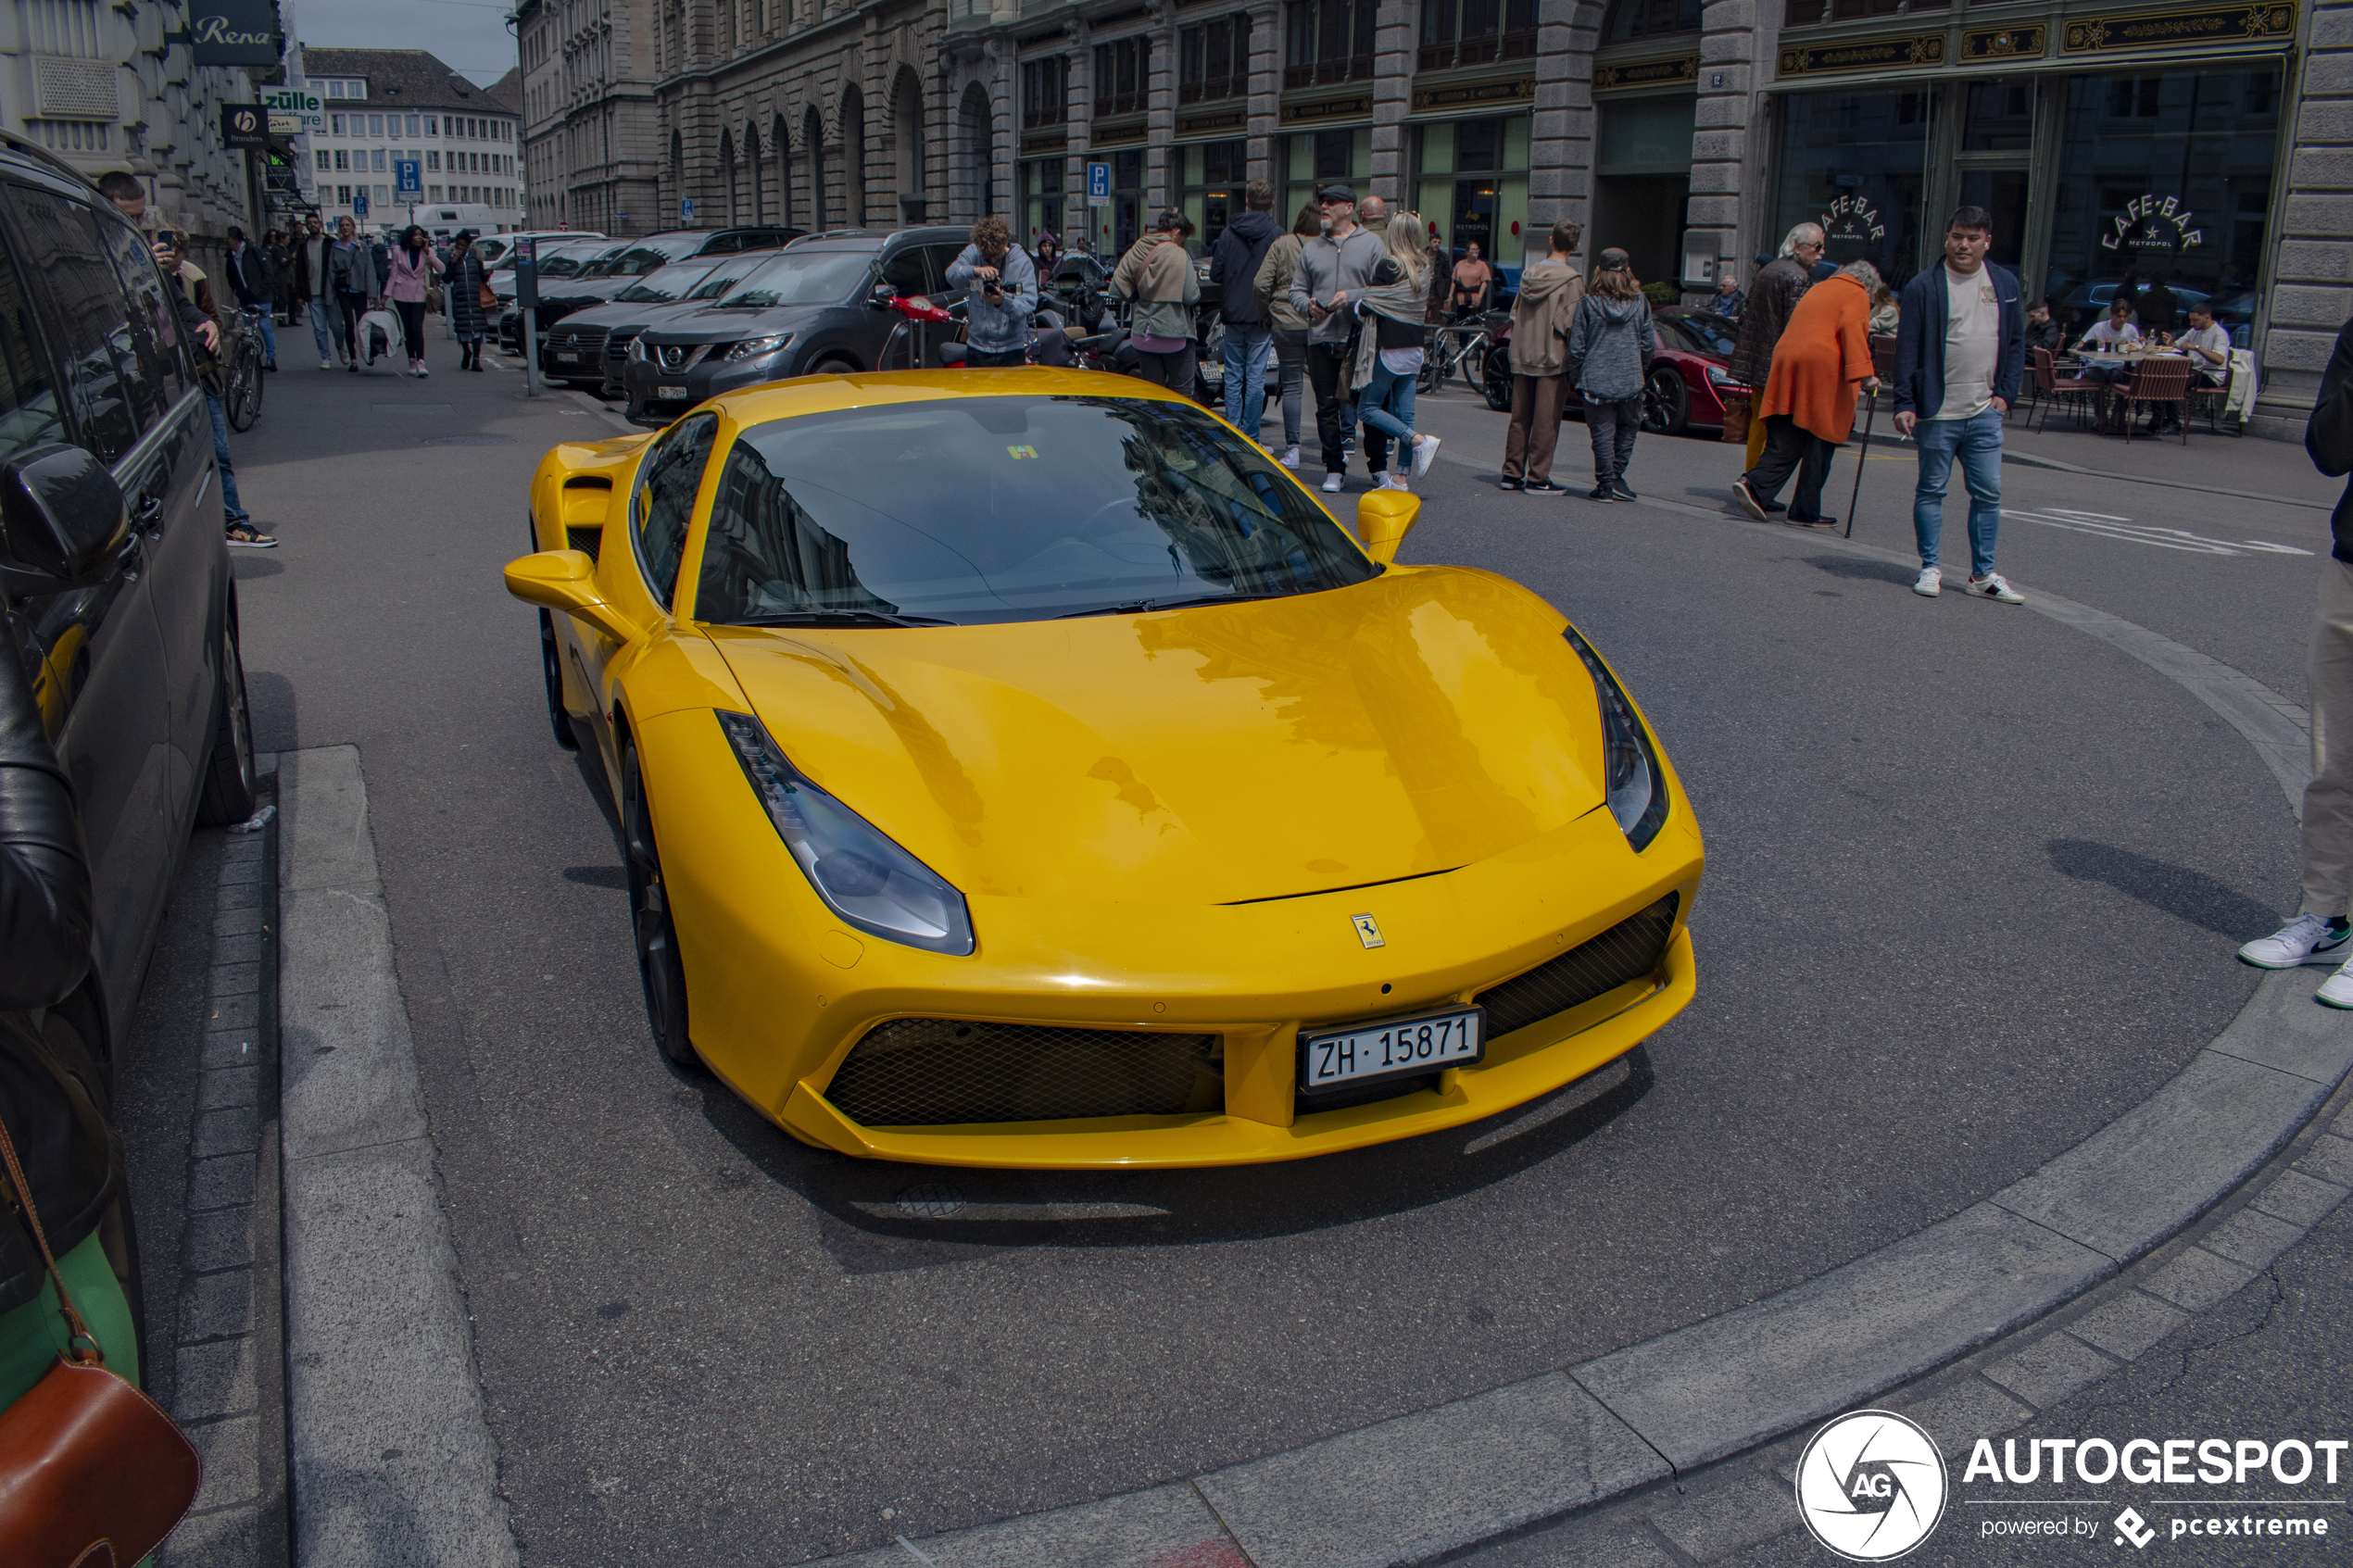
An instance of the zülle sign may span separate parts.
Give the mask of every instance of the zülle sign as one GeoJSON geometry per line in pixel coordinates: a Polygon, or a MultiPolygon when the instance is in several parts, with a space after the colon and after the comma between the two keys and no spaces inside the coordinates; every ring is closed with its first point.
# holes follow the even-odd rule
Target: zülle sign
{"type": "Polygon", "coordinates": [[[268,66],[278,64],[283,48],[273,0],[196,0],[191,10],[190,35],[196,66],[268,66]]]}
{"type": "Polygon", "coordinates": [[[273,132],[281,131],[277,121],[283,119],[293,122],[285,127],[283,133],[301,132],[323,132],[325,125],[321,101],[315,94],[300,88],[279,88],[262,93],[261,101],[271,116],[273,132]]]}

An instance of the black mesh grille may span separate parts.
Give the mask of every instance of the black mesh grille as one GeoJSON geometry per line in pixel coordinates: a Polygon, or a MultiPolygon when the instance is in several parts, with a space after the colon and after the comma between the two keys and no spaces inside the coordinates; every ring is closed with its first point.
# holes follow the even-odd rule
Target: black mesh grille
{"type": "Polygon", "coordinates": [[[640,329],[623,329],[613,332],[607,337],[603,358],[609,370],[625,363],[629,348],[640,329]]]}
{"type": "Polygon", "coordinates": [[[1476,1000],[1487,1010],[1487,1037],[1491,1040],[1580,1005],[1655,972],[1665,952],[1680,896],[1674,893],[1565,954],[1478,995],[1476,1000]]]}
{"type": "Polygon", "coordinates": [[[600,546],[601,528],[568,527],[566,531],[568,546],[573,549],[583,551],[594,560],[598,558],[600,546]]]}
{"type": "Polygon", "coordinates": [[[1020,1122],[1221,1110],[1223,1089],[1210,1059],[1218,1036],[1046,1027],[931,1019],[887,1022],[868,1032],[849,1054],[825,1091],[827,1098],[853,1123],[876,1127],[1020,1122]]]}
{"type": "Polygon", "coordinates": [[[556,368],[565,371],[594,369],[601,375],[603,352],[608,330],[601,327],[563,325],[552,329],[547,336],[547,348],[552,365],[554,355],[560,352],[577,354],[577,358],[563,362],[556,368]]]}

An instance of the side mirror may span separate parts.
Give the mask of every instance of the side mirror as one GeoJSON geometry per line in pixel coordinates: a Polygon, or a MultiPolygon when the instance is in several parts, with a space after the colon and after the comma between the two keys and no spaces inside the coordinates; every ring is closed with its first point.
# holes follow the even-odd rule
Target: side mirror
{"type": "Polygon", "coordinates": [[[600,596],[594,582],[595,561],[584,551],[567,549],[535,553],[510,562],[504,571],[505,585],[511,596],[536,607],[581,617],[616,643],[631,642],[635,633],[600,596]]]}
{"type": "Polygon", "coordinates": [[[16,568],[69,587],[97,580],[122,549],[131,533],[124,499],[110,472],[95,455],[82,447],[59,444],[31,448],[0,466],[0,549],[16,568]]]}
{"type": "Polygon", "coordinates": [[[877,282],[873,288],[870,299],[871,304],[877,308],[887,308],[892,301],[898,297],[898,292],[893,284],[887,282],[877,282]]]}
{"type": "Polygon", "coordinates": [[[1416,520],[1420,505],[1419,498],[1408,493],[1394,491],[1371,491],[1361,495],[1357,509],[1356,533],[1366,552],[1384,565],[1392,564],[1402,542],[1416,520]]]}

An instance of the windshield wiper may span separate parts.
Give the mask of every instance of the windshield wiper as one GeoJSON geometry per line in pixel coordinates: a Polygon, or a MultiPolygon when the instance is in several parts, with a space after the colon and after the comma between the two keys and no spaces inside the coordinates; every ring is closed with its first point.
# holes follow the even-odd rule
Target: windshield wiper
{"type": "Polygon", "coordinates": [[[912,627],[959,624],[952,621],[939,618],[898,615],[867,609],[842,608],[813,608],[711,622],[718,625],[758,627],[813,626],[829,624],[912,627]]]}
{"type": "Polygon", "coordinates": [[[1293,596],[1287,593],[1251,593],[1225,595],[1207,595],[1181,597],[1144,599],[1108,604],[1058,614],[1055,619],[1078,618],[1100,615],[1140,613],[1178,608],[1244,602],[1293,596]]]}

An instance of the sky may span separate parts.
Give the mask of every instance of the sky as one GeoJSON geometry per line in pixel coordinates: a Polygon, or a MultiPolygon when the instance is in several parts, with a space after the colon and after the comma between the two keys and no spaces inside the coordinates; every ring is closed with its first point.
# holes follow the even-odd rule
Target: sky
{"type": "Polygon", "coordinates": [[[422,48],[434,54],[459,74],[484,87],[494,82],[516,64],[516,43],[504,19],[512,7],[511,0],[284,0],[282,8],[295,35],[308,47],[422,48]]]}

